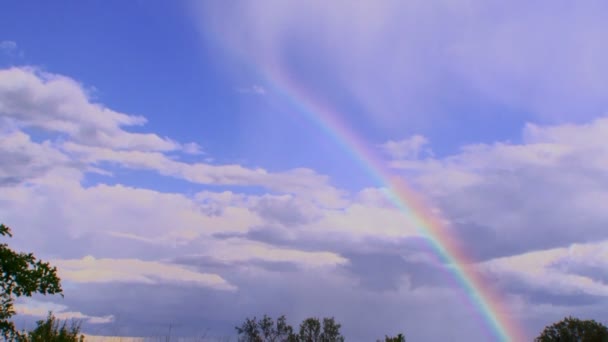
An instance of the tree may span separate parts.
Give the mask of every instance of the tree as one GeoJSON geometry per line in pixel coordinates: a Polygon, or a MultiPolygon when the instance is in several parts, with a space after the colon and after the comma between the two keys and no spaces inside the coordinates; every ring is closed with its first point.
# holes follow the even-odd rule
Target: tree
{"type": "Polygon", "coordinates": [[[258,321],[255,317],[252,319],[247,318],[245,322],[239,327],[235,327],[239,335],[239,342],[297,342],[297,337],[293,332],[293,328],[287,324],[285,316],[280,316],[275,323],[271,317],[264,315],[262,320],[258,321]]]}
{"type": "Polygon", "coordinates": [[[238,342],[263,342],[258,324],[256,317],[252,318],[254,319],[246,318],[245,322],[239,327],[235,327],[239,335],[238,342]]]}
{"type": "Polygon", "coordinates": [[[284,315],[279,317],[276,323],[269,317],[265,314],[261,320],[246,318],[245,322],[240,326],[235,328],[239,335],[238,341],[243,342],[344,342],[344,338],[340,333],[341,325],[335,322],[334,318],[324,318],[322,325],[318,318],[306,318],[300,325],[299,333],[295,334],[293,328],[287,323],[284,315]]]}
{"type": "Polygon", "coordinates": [[[67,326],[67,320],[60,324],[50,311],[46,320],[41,320],[37,321],[37,327],[28,333],[26,337],[22,337],[20,341],[27,342],[84,342],[84,336],[80,332],[80,323],[76,321],[72,321],[70,327],[67,326]]]}
{"type": "Polygon", "coordinates": [[[323,326],[321,336],[321,342],[344,342],[344,337],[340,333],[341,324],[336,323],[333,317],[329,318],[323,318],[323,326]]]}
{"type": "Polygon", "coordinates": [[[318,318],[307,318],[300,324],[299,337],[301,342],[320,342],[321,326],[320,322],[318,318]]]}
{"type": "Polygon", "coordinates": [[[385,338],[384,342],[405,342],[405,336],[401,333],[400,332],[397,336],[393,337],[385,336],[385,338]]]}
{"type": "Polygon", "coordinates": [[[564,341],[585,342],[608,342],[608,328],[602,324],[593,320],[582,320],[575,318],[569,316],[558,322],[546,327],[541,334],[535,340],[535,342],[560,342],[564,341]]]}
{"type": "Polygon", "coordinates": [[[329,318],[323,318],[323,322],[322,325],[318,318],[311,317],[306,319],[300,324],[299,337],[300,342],[343,342],[344,338],[340,332],[341,325],[337,323],[333,317],[329,318]]]}
{"type": "MultiPolygon", "coordinates": [[[[36,293],[45,295],[50,294],[62,294],[62,290],[56,268],[45,262],[36,259],[32,253],[19,253],[8,248],[8,245],[4,243],[0,245],[0,335],[9,341],[14,340],[22,336],[15,328],[14,323],[9,320],[15,313],[13,306],[15,298],[23,296],[30,297],[36,293]]],[[[0,224],[0,235],[5,236],[12,237],[11,229],[3,224],[0,224]]]]}

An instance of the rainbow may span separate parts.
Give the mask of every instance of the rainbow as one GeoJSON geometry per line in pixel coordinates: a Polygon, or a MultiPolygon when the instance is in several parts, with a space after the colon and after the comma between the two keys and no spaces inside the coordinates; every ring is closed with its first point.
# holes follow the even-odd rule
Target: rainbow
{"type": "Polygon", "coordinates": [[[370,149],[367,144],[352,131],[347,124],[340,120],[340,116],[314,97],[279,68],[275,66],[265,68],[263,76],[273,92],[287,100],[301,113],[312,121],[355,159],[377,181],[388,189],[388,197],[415,226],[427,240],[436,254],[445,262],[458,282],[466,292],[471,302],[484,318],[497,341],[525,341],[525,335],[517,323],[510,318],[502,301],[490,287],[485,285],[483,280],[473,268],[471,260],[448,232],[443,222],[431,212],[421,197],[408,186],[403,179],[393,176],[383,162],[370,149]]]}

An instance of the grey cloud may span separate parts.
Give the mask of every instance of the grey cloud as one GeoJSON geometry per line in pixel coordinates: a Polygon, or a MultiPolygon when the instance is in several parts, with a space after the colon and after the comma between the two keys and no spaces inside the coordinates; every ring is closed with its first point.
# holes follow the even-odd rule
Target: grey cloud
{"type": "Polygon", "coordinates": [[[63,167],[67,167],[77,169],[83,169],[84,165],[80,163],[70,160],[67,156],[54,147],[48,142],[39,143],[32,141],[29,135],[19,131],[15,131],[0,135],[0,186],[18,184],[24,181],[42,176],[52,169],[63,167]]]}
{"type": "Polygon", "coordinates": [[[479,259],[484,259],[517,254],[528,251],[566,246],[572,243],[597,241],[608,238],[608,233],[604,228],[605,217],[586,212],[585,208],[577,207],[572,204],[586,193],[608,188],[608,181],[598,171],[596,177],[590,177],[594,172],[582,169],[569,162],[564,162],[556,167],[529,167],[505,173],[500,171],[483,170],[483,183],[434,198],[448,217],[452,220],[461,241],[466,241],[466,249],[479,259]]]}
{"type": "Polygon", "coordinates": [[[456,307],[460,299],[458,295],[439,292],[418,297],[407,293],[381,294],[351,288],[330,274],[305,273],[269,273],[252,276],[236,273],[232,279],[243,291],[235,293],[221,293],[184,286],[158,286],[138,284],[132,285],[108,284],[71,288],[62,304],[90,315],[114,315],[117,321],[100,327],[84,326],[90,332],[93,328],[100,333],[118,333],[126,335],[166,335],[169,324],[174,323],[173,331],[175,335],[192,336],[208,329],[210,334],[217,336],[227,335],[234,336],[234,327],[247,317],[260,316],[265,313],[274,316],[285,314],[291,324],[296,325],[304,318],[310,316],[335,316],[343,325],[343,330],[348,340],[365,341],[381,337],[386,333],[405,332],[411,340],[441,341],[450,336],[460,336],[469,340],[484,340],[486,333],[473,312],[456,307]],[[440,333],[431,327],[441,324],[442,328],[440,333]]]}
{"type": "Polygon", "coordinates": [[[555,289],[545,288],[538,288],[532,287],[528,284],[519,280],[505,277],[501,279],[496,283],[500,290],[506,293],[515,293],[526,301],[530,306],[539,305],[551,305],[572,308],[578,308],[595,304],[608,303],[607,297],[593,295],[582,292],[563,292],[556,283],[555,289]]]}
{"type": "MultiPolygon", "coordinates": [[[[406,275],[411,287],[415,288],[428,286],[449,287],[455,285],[454,280],[440,260],[436,259],[430,247],[430,242],[424,238],[408,238],[388,242],[384,240],[368,240],[364,244],[350,243],[340,239],[330,239],[320,236],[314,237],[303,234],[293,238],[287,236],[284,230],[271,227],[255,227],[246,233],[238,236],[278,246],[308,251],[325,250],[330,250],[338,253],[349,260],[349,264],[341,267],[338,271],[354,277],[361,287],[373,291],[388,291],[395,290],[406,275]]],[[[288,265],[284,265],[286,270],[294,270],[288,265]]],[[[234,237],[232,234],[224,238],[234,237]]]]}
{"type": "Polygon", "coordinates": [[[550,267],[561,271],[565,273],[579,275],[587,277],[595,281],[608,285],[608,269],[602,266],[605,265],[591,265],[585,264],[578,262],[573,262],[569,260],[562,260],[554,263],[550,267]]]}
{"type": "Polygon", "coordinates": [[[231,273],[237,271],[241,268],[245,268],[253,266],[258,267],[273,272],[296,272],[301,270],[301,266],[293,262],[285,261],[270,261],[258,259],[252,259],[247,261],[229,262],[219,260],[210,256],[191,256],[185,255],[172,259],[173,263],[195,267],[201,271],[216,273],[229,278],[231,273]]]}
{"type": "Polygon", "coordinates": [[[526,252],[608,239],[608,231],[604,228],[608,213],[601,207],[608,197],[608,165],[603,161],[608,160],[608,151],[602,141],[607,131],[606,119],[602,118],[585,124],[573,125],[542,126],[528,125],[524,130],[525,140],[520,144],[508,143],[482,144],[463,147],[459,153],[439,158],[429,158],[421,160],[398,160],[393,162],[394,167],[401,170],[429,200],[433,204],[440,208],[444,217],[449,220],[453,232],[464,250],[476,260],[483,260],[526,252]]]}
{"type": "Polygon", "coordinates": [[[454,281],[447,272],[447,270],[439,265],[434,265],[430,263],[407,261],[402,255],[385,253],[370,253],[360,254],[353,253],[343,255],[350,260],[350,265],[344,267],[347,272],[353,274],[363,288],[373,291],[397,291],[404,278],[407,278],[412,288],[426,287],[430,286],[437,287],[449,287],[454,285],[454,281]]]}
{"type": "Polygon", "coordinates": [[[258,202],[252,209],[260,214],[264,218],[270,222],[275,223],[279,223],[286,226],[293,226],[305,223],[308,223],[314,219],[314,214],[315,208],[311,205],[306,206],[304,202],[298,201],[292,197],[287,198],[263,197],[258,202]]]}

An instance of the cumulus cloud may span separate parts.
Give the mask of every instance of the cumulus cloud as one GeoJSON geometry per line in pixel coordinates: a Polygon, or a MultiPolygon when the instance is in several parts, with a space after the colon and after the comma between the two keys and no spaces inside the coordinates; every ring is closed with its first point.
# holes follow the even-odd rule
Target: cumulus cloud
{"type": "MultiPolygon", "coordinates": [[[[153,133],[135,133],[127,131],[124,127],[144,125],[146,121],[145,117],[117,112],[91,100],[89,94],[81,84],[66,76],[49,73],[30,67],[20,67],[0,70],[0,128],[7,132],[13,132],[2,139],[11,139],[11,144],[30,139],[23,130],[30,128],[40,128],[55,134],[55,142],[29,143],[30,149],[39,146],[36,151],[55,149],[47,156],[41,156],[41,162],[53,156],[69,154],[72,167],[80,166],[83,170],[101,173],[107,172],[95,165],[105,162],[132,169],[154,170],[162,175],[184,179],[194,183],[226,185],[259,186],[275,191],[304,194],[328,206],[339,206],[343,204],[343,193],[330,185],[327,177],[309,169],[302,168],[272,173],[261,168],[253,169],[237,165],[219,165],[180,162],[166,152],[177,151],[190,154],[201,154],[200,146],[194,142],[182,144],[168,138],[163,138],[153,133]]],[[[30,169],[24,172],[35,172],[36,168],[30,167],[22,162],[9,164],[14,168],[22,164],[30,169]]],[[[15,182],[18,180],[5,178],[4,182],[15,182]]]]}
{"type": "Polygon", "coordinates": [[[573,244],[567,247],[535,251],[508,257],[493,259],[479,265],[483,271],[497,275],[508,275],[524,283],[529,288],[560,295],[578,295],[585,294],[600,297],[608,297],[608,285],[607,278],[603,276],[608,268],[608,241],[584,244],[573,244]],[[589,270],[597,271],[589,274],[589,270]]]}
{"type": "MultiPolygon", "coordinates": [[[[198,145],[183,144],[154,134],[130,133],[124,128],[145,123],[143,117],[116,112],[92,102],[83,87],[69,78],[24,68],[2,70],[6,78],[0,78],[0,215],[15,231],[14,245],[19,249],[30,250],[58,265],[74,299],[63,312],[100,321],[114,312],[107,298],[133,305],[129,313],[155,323],[172,315],[195,325],[195,318],[186,315],[211,302],[214,308],[232,308],[237,304],[256,314],[265,309],[278,314],[284,303],[295,303],[287,310],[297,318],[312,314],[326,315],[328,304],[340,314],[350,335],[376,338],[351,322],[366,320],[379,330],[421,321],[416,312],[435,304],[442,308],[439,314],[423,311],[427,322],[453,322],[445,326],[445,336],[439,337],[429,328],[411,329],[421,340],[464,334],[474,340],[485,340],[474,312],[462,313],[458,291],[408,218],[386,199],[387,188],[367,188],[349,193],[332,186],[330,178],[306,167],[279,172],[241,166],[181,162],[167,152],[199,152],[198,145]],[[108,164],[123,169],[156,171],[159,175],[217,187],[187,194],[166,192],[119,184],[82,184],[90,172],[104,172],[108,164]],[[136,303],[167,295],[191,311],[172,308],[160,319],[136,303]],[[248,193],[223,186],[261,186],[261,193],[248,193]],[[44,129],[52,138],[36,139],[28,131],[33,128],[44,129]],[[94,296],[85,287],[101,291],[94,296]]],[[[516,298],[532,288],[548,294],[548,281],[558,283],[556,295],[579,293],[605,298],[605,280],[593,274],[608,267],[599,257],[606,246],[592,243],[608,239],[603,224],[608,218],[602,205],[607,199],[608,151],[602,142],[608,134],[608,119],[602,118],[583,124],[544,125],[531,123],[524,127],[521,143],[502,142],[468,145],[453,155],[433,156],[428,139],[419,135],[381,145],[391,159],[388,163],[396,173],[402,173],[449,219],[454,232],[479,264],[479,271],[504,280],[500,284],[516,298]]],[[[229,329],[242,318],[224,309],[218,314],[229,329]]],[[[546,309],[524,301],[516,312],[531,310],[541,315],[546,309]]]]}
{"type": "MultiPolygon", "coordinates": [[[[608,118],[601,117],[584,123],[569,123],[550,125],[528,123],[523,126],[520,142],[498,142],[465,145],[456,153],[439,157],[428,155],[416,158],[403,154],[398,157],[395,153],[388,162],[392,169],[408,178],[416,189],[425,194],[428,200],[438,206],[449,221],[453,232],[469,255],[478,262],[478,270],[488,282],[498,286],[504,295],[513,297],[513,315],[530,320],[530,325],[541,327],[570,314],[577,314],[583,317],[602,317],[606,312],[600,308],[608,301],[605,255],[607,234],[604,228],[608,216],[602,208],[608,197],[608,164],[608,150],[602,141],[608,134],[608,118]]],[[[369,193],[364,198],[374,198],[369,193]]]]}
{"type": "Polygon", "coordinates": [[[608,119],[600,118],[584,124],[569,124],[546,126],[527,124],[524,128],[521,143],[502,142],[463,146],[459,153],[439,158],[428,157],[420,160],[396,159],[390,162],[393,168],[405,174],[441,208],[461,236],[461,241],[469,241],[471,254],[483,259],[557,247],[563,247],[575,242],[582,243],[596,241],[608,238],[602,224],[608,218],[601,207],[608,195],[606,191],[608,180],[606,176],[608,151],[600,140],[607,133],[608,119]]]}
{"type": "Polygon", "coordinates": [[[309,201],[303,200],[292,195],[273,196],[269,195],[261,197],[252,209],[265,219],[271,223],[278,223],[287,226],[295,226],[313,221],[320,216],[320,209],[309,201]]]}
{"type": "Polygon", "coordinates": [[[162,138],[155,134],[135,133],[126,131],[121,127],[143,125],[147,121],[144,117],[124,114],[107,108],[99,104],[91,102],[89,94],[79,83],[68,77],[41,71],[34,68],[18,67],[0,70],[0,114],[3,118],[15,121],[21,126],[42,128],[48,131],[67,134],[71,138],[80,143],[95,146],[103,146],[111,148],[144,151],[168,151],[180,149],[180,144],[166,138],[162,138]]]}
{"type": "Polygon", "coordinates": [[[77,164],[68,157],[62,153],[48,141],[41,144],[35,143],[31,141],[30,136],[20,131],[14,131],[4,134],[0,134],[0,144],[2,147],[0,150],[0,186],[13,184],[14,185],[18,184],[25,180],[41,176],[51,169],[62,166],[76,166],[77,164]]]}

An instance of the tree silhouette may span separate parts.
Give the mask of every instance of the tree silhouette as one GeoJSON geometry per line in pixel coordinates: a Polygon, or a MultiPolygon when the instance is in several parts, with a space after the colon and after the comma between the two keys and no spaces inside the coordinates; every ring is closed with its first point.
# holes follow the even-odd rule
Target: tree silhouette
{"type": "Polygon", "coordinates": [[[247,318],[243,324],[239,327],[235,327],[239,335],[238,341],[243,342],[297,342],[297,337],[293,332],[293,328],[286,323],[286,319],[284,315],[279,317],[275,323],[271,317],[264,315],[262,320],[258,321],[255,316],[253,319],[247,318]]]}
{"type": "MultiPolygon", "coordinates": [[[[15,328],[14,323],[9,320],[15,313],[13,306],[14,298],[23,296],[30,297],[35,293],[44,294],[62,294],[62,290],[56,268],[47,263],[36,259],[32,253],[19,253],[8,248],[8,245],[4,243],[0,245],[0,336],[3,336],[5,340],[14,340],[23,336],[15,328]]],[[[12,237],[10,228],[0,223],[0,235],[5,236],[12,237]]]]}
{"type": "Polygon", "coordinates": [[[562,342],[566,341],[579,342],[608,342],[608,328],[602,324],[593,320],[582,320],[568,316],[563,320],[546,327],[541,334],[541,335],[536,338],[534,342],[562,342]]]}
{"type": "MultiPolygon", "coordinates": [[[[406,342],[405,337],[403,334],[399,333],[397,336],[393,337],[385,336],[385,338],[384,342],[406,342]]],[[[378,342],[382,342],[380,339],[378,342]]]]}
{"type": "Polygon", "coordinates": [[[84,342],[84,336],[80,334],[80,323],[73,320],[69,328],[65,320],[62,324],[49,312],[46,320],[39,320],[35,329],[29,332],[26,337],[22,337],[19,342],[84,342]]]}
{"type": "Polygon", "coordinates": [[[239,335],[238,341],[243,342],[343,342],[344,338],[340,332],[341,325],[335,321],[334,317],[328,318],[324,318],[322,324],[318,318],[311,317],[304,320],[300,325],[298,334],[294,334],[294,329],[287,323],[284,315],[279,317],[275,323],[269,316],[264,315],[262,319],[258,321],[256,317],[246,319],[241,325],[235,328],[239,335]]]}

